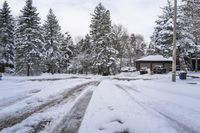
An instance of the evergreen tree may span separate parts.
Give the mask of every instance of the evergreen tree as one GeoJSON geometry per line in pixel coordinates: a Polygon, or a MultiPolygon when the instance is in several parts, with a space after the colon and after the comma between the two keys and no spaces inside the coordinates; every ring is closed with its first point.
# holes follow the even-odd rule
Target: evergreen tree
{"type": "Polygon", "coordinates": [[[167,0],[167,5],[162,9],[163,11],[163,13],[156,22],[156,27],[154,28],[154,32],[152,37],[151,38],[151,44],[156,45],[154,46],[155,50],[156,55],[157,54],[161,54],[161,55],[170,57],[172,54],[173,35],[173,11],[172,6],[169,0],[167,0]]]}
{"type": "Polygon", "coordinates": [[[101,3],[99,4],[98,4],[94,11],[94,13],[92,16],[92,18],[90,28],[90,32],[93,48],[93,66],[96,71],[97,69],[97,73],[100,74],[110,74],[111,72],[112,70],[113,72],[115,71],[110,69],[112,68],[116,68],[118,63],[118,61],[117,57],[118,51],[113,48],[111,44],[111,38],[110,40],[111,34],[111,26],[110,13],[101,3]]]}
{"type": "Polygon", "coordinates": [[[69,65],[69,61],[72,57],[73,53],[72,49],[73,51],[73,43],[71,35],[67,32],[66,31],[65,35],[63,39],[63,41],[61,45],[59,51],[60,49],[60,56],[61,54],[60,59],[60,64],[59,68],[60,72],[67,72],[67,69],[69,65]]]}
{"type": "MultiPolygon", "coordinates": [[[[182,41],[185,45],[188,54],[183,53],[185,54],[183,55],[187,55],[188,60],[189,59],[187,63],[190,65],[188,66],[192,66],[191,58],[194,57],[198,57],[198,56],[200,52],[200,2],[197,0],[183,0],[182,9],[182,15],[183,27],[186,32],[185,33],[184,40],[182,41]]],[[[193,69],[192,67],[189,68],[193,69]]],[[[197,67],[196,68],[197,70],[197,67]]]]}
{"type": "Polygon", "coordinates": [[[42,71],[41,67],[43,67],[41,65],[43,45],[41,33],[40,20],[40,19],[38,16],[37,9],[32,4],[32,0],[26,0],[26,4],[22,10],[21,11],[22,15],[19,16],[19,18],[16,31],[16,72],[19,73],[26,73],[27,76],[31,75],[38,74],[42,71]]]}
{"type": "Polygon", "coordinates": [[[92,61],[91,63],[92,57],[92,50],[91,39],[89,35],[90,34],[86,34],[85,38],[80,41],[79,46],[78,46],[80,50],[79,51],[79,55],[78,59],[79,59],[82,71],[82,73],[86,73],[87,74],[88,72],[92,72],[90,70],[92,69],[91,64],[92,66],[92,61]]]}
{"type": "Polygon", "coordinates": [[[79,49],[81,50],[78,50],[82,53],[86,54],[90,54],[92,52],[91,49],[91,36],[90,38],[89,34],[86,34],[85,38],[80,41],[80,48],[79,49]]]}
{"type": "Polygon", "coordinates": [[[61,55],[60,50],[61,45],[63,42],[63,35],[61,33],[61,28],[55,15],[52,10],[53,9],[50,9],[48,15],[47,14],[47,19],[44,24],[43,27],[44,36],[45,40],[45,47],[46,53],[45,51],[46,58],[45,56],[46,63],[45,61],[47,72],[51,72],[52,74],[56,72],[58,72],[60,63],[60,59],[61,55]]]}
{"type": "Polygon", "coordinates": [[[147,49],[147,55],[152,55],[156,54],[155,47],[154,43],[153,42],[151,38],[151,41],[147,49]]]}
{"type": "Polygon", "coordinates": [[[11,12],[7,2],[6,1],[3,3],[3,7],[0,11],[0,63],[2,63],[13,67],[14,65],[14,50],[15,46],[14,39],[14,20],[11,14],[11,12]]]}
{"type": "Polygon", "coordinates": [[[182,9],[183,15],[183,19],[186,23],[186,25],[183,25],[188,28],[190,32],[194,37],[194,42],[196,45],[200,45],[200,1],[198,0],[182,0],[183,2],[182,9]]]}
{"type": "MultiPolygon", "coordinates": [[[[166,5],[163,9],[163,15],[159,16],[159,18],[156,22],[156,26],[152,37],[151,38],[151,48],[154,48],[156,49],[154,50],[151,49],[151,53],[152,51],[156,52],[153,54],[161,54],[161,55],[169,57],[172,56],[173,32],[173,17],[174,17],[172,4],[171,4],[169,0],[167,0],[167,7],[166,5]]],[[[194,47],[193,37],[191,33],[189,31],[188,24],[185,20],[184,16],[183,15],[183,11],[181,10],[181,6],[178,6],[177,25],[177,57],[182,70],[186,68],[186,59],[189,54],[193,48],[194,47]]]]}
{"type": "Polygon", "coordinates": [[[82,49],[84,41],[84,39],[79,39],[81,40],[77,42],[79,43],[77,43],[73,52],[74,52],[73,57],[70,61],[70,66],[68,67],[69,73],[82,73],[83,68],[81,62],[83,60],[84,60],[82,49]]]}

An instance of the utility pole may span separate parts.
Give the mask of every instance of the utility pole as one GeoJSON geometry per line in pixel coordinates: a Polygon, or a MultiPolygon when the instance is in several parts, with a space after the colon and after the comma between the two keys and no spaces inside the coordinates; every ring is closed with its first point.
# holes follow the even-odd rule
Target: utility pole
{"type": "Polygon", "coordinates": [[[176,82],[176,40],[177,42],[176,38],[177,40],[176,34],[177,36],[177,0],[174,0],[174,21],[173,36],[173,57],[172,72],[172,81],[175,82],[176,82]]]}

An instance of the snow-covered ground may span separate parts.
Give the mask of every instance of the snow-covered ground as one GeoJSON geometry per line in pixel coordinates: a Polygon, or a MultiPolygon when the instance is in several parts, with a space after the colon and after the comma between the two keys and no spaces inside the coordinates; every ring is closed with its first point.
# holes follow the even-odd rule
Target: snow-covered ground
{"type": "MultiPolygon", "coordinates": [[[[71,133],[75,132],[84,133],[169,133],[200,133],[200,78],[192,78],[190,77],[186,80],[179,80],[178,77],[176,83],[171,83],[171,74],[161,75],[141,75],[137,72],[133,73],[122,73],[116,76],[112,76],[78,75],[57,74],[53,75],[45,74],[41,76],[29,77],[5,76],[1,82],[0,80],[0,132],[5,133],[31,133],[40,132],[47,133],[62,132],[71,133]]],[[[190,76],[200,77],[200,73],[189,73],[190,76]]]]}
{"type": "Polygon", "coordinates": [[[51,127],[61,120],[66,114],[81,95],[94,87],[97,81],[93,79],[89,78],[77,77],[69,75],[45,75],[37,77],[15,77],[5,76],[1,82],[0,80],[0,129],[3,132],[9,132],[7,133],[16,132],[20,133],[27,132],[38,132],[49,128],[43,126],[49,125],[51,127]]]}

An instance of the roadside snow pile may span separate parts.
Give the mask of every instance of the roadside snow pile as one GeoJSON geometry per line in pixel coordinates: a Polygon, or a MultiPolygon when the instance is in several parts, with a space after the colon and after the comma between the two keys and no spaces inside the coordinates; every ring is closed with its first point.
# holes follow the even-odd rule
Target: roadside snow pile
{"type": "Polygon", "coordinates": [[[190,76],[194,76],[198,78],[200,78],[200,72],[188,72],[189,77],[190,76]]]}
{"type": "Polygon", "coordinates": [[[51,74],[45,73],[40,76],[27,76],[29,77],[25,76],[18,76],[4,75],[3,78],[4,81],[14,81],[16,82],[29,80],[40,79],[44,79],[42,80],[49,79],[65,79],[73,76],[74,75],[64,74],[53,74],[53,75],[51,74]]]}

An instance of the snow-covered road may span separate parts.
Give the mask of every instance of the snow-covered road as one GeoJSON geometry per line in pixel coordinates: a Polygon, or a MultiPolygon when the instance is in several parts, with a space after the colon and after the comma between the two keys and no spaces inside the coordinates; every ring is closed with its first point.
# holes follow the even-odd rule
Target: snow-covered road
{"type": "Polygon", "coordinates": [[[172,83],[169,75],[156,75],[152,76],[146,75],[142,77],[137,75],[138,80],[106,80],[102,81],[100,85],[95,89],[93,96],[87,110],[81,126],[79,132],[82,133],[129,133],[188,133],[200,133],[200,79],[189,79],[185,81],[178,80],[177,83],[172,83]]]}
{"type": "Polygon", "coordinates": [[[39,132],[44,133],[130,133],[200,133],[200,79],[194,79],[190,78],[184,81],[178,80],[177,83],[172,83],[170,79],[170,75],[140,75],[137,73],[123,74],[108,77],[79,75],[45,75],[37,77],[15,77],[5,76],[3,80],[0,83],[0,133],[35,133],[39,132]]]}

